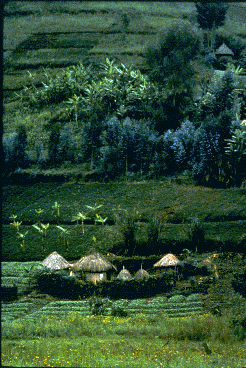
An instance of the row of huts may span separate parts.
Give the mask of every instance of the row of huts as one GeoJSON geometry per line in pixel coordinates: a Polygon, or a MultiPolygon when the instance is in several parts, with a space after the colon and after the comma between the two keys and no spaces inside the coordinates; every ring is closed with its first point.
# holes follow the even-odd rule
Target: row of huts
{"type": "MultiPolygon", "coordinates": [[[[106,257],[100,253],[96,251],[91,251],[86,255],[81,258],[75,263],[70,263],[64,258],[55,251],[48,256],[42,263],[42,265],[50,269],[57,270],[68,270],[70,276],[73,276],[75,273],[80,274],[84,277],[86,281],[92,282],[95,284],[103,281],[116,279],[123,280],[129,280],[133,278],[129,271],[123,267],[123,268],[117,275],[117,269],[112,263],[108,261],[106,257]]],[[[179,262],[176,256],[172,254],[168,254],[153,265],[157,270],[157,274],[162,272],[167,267],[175,267],[179,262]]],[[[134,278],[136,280],[143,280],[149,278],[149,273],[143,269],[141,264],[141,268],[135,273],[134,278]]]]}

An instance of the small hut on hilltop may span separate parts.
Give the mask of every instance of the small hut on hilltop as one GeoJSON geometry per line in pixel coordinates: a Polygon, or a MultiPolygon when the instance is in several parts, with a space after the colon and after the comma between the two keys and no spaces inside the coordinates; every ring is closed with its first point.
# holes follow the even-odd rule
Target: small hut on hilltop
{"type": "Polygon", "coordinates": [[[161,258],[158,262],[154,264],[154,267],[158,268],[158,272],[157,273],[161,274],[168,269],[172,269],[174,268],[176,272],[176,267],[180,261],[179,261],[177,257],[170,253],[161,258]]]}
{"type": "Polygon", "coordinates": [[[137,271],[134,277],[134,279],[139,281],[144,280],[148,280],[150,276],[148,272],[142,268],[142,264],[141,263],[141,268],[137,271]]]}
{"type": "Polygon", "coordinates": [[[219,58],[224,57],[228,59],[228,61],[231,61],[234,55],[233,51],[228,47],[227,47],[225,43],[223,43],[215,52],[216,57],[219,58]]]}
{"type": "Polygon", "coordinates": [[[118,279],[124,281],[133,279],[132,278],[132,277],[129,271],[123,266],[123,268],[118,275],[117,278],[118,279]]]}
{"type": "Polygon", "coordinates": [[[74,272],[78,271],[82,271],[85,276],[86,280],[86,281],[90,281],[94,283],[95,284],[102,281],[106,281],[107,279],[111,277],[113,270],[117,271],[117,268],[106,259],[103,255],[98,252],[94,251],[90,252],[90,253],[83,257],[74,264],[72,268],[74,272]]]}
{"type": "Polygon", "coordinates": [[[48,256],[48,257],[43,260],[41,264],[45,267],[49,268],[53,270],[60,270],[71,269],[72,265],[68,261],[55,251],[48,256]]]}

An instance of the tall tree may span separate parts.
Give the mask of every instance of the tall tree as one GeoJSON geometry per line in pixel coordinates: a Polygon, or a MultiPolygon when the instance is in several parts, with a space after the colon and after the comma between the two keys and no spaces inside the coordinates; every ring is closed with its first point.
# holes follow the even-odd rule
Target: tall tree
{"type": "MultiPolygon", "coordinates": [[[[165,121],[178,121],[183,114],[184,108],[188,105],[188,101],[192,98],[195,72],[193,62],[200,49],[200,33],[198,29],[191,24],[186,22],[175,23],[160,31],[155,41],[146,49],[146,61],[149,68],[148,72],[150,79],[158,86],[159,92],[159,101],[163,109],[164,114],[158,120],[163,120],[162,125],[166,125],[165,121]]],[[[156,105],[156,109],[160,110],[156,105]]]]}
{"type": "Polygon", "coordinates": [[[197,21],[199,25],[203,30],[208,31],[209,38],[210,38],[208,47],[213,50],[214,42],[214,33],[215,29],[219,27],[224,25],[227,11],[229,7],[229,4],[217,2],[215,2],[217,3],[201,1],[203,2],[195,2],[196,9],[197,13],[197,21]]]}

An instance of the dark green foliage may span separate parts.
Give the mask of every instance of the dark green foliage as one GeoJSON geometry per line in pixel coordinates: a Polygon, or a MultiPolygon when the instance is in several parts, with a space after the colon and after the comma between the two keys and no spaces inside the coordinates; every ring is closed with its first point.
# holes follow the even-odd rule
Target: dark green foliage
{"type": "Polygon", "coordinates": [[[101,143],[100,137],[102,133],[103,125],[98,122],[92,120],[92,121],[87,122],[82,131],[81,137],[82,143],[82,156],[85,161],[89,161],[90,163],[90,168],[91,170],[95,168],[95,167],[98,163],[98,153],[101,143]]]}
{"type": "Polygon", "coordinates": [[[30,161],[27,154],[26,150],[27,142],[27,136],[26,129],[24,125],[20,125],[15,133],[12,133],[9,137],[3,136],[3,173],[7,174],[13,171],[18,168],[26,168],[30,165],[30,161]]]}
{"type": "Polygon", "coordinates": [[[27,136],[26,127],[23,125],[22,125],[18,127],[17,132],[17,136],[16,145],[14,151],[14,158],[16,167],[24,168],[28,166],[28,161],[26,152],[27,140],[27,136]]]}
{"type": "Polygon", "coordinates": [[[1,301],[8,301],[6,302],[17,300],[17,286],[5,286],[1,285],[1,301]]]}
{"type": "Polygon", "coordinates": [[[33,277],[37,285],[37,289],[42,293],[49,294],[56,297],[73,299],[77,299],[80,294],[81,290],[79,283],[75,277],[68,276],[65,271],[60,271],[43,268],[36,272],[36,273],[33,277]]]}
{"type": "Polygon", "coordinates": [[[153,248],[157,248],[158,250],[158,243],[160,234],[164,226],[164,219],[160,218],[162,217],[156,214],[151,217],[147,226],[148,246],[150,253],[153,248]]]}
{"type": "Polygon", "coordinates": [[[112,309],[112,316],[117,317],[127,317],[128,314],[126,310],[125,310],[120,307],[114,306],[112,309]]]}
{"type": "Polygon", "coordinates": [[[204,251],[204,250],[205,230],[203,224],[203,222],[197,218],[194,218],[188,228],[188,239],[190,243],[190,249],[192,249],[199,252],[204,251]]]}
{"type": "Polygon", "coordinates": [[[219,169],[218,163],[221,156],[221,149],[222,151],[221,143],[220,134],[213,129],[205,128],[202,126],[196,130],[194,137],[193,149],[192,156],[192,168],[194,179],[199,183],[205,183],[208,175],[212,175],[210,183],[216,185],[216,175],[219,169]]]}
{"type": "Polygon", "coordinates": [[[245,315],[240,315],[230,321],[230,324],[236,339],[239,341],[244,341],[246,337],[246,315],[244,314],[245,315]]]}
{"type": "Polygon", "coordinates": [[[129,299],[133,299],[147,297],[151,296],[165,292],[171,291],[174,285],[174,281],[172,275],[164,274],[160,277],[155,277],[157,278],[152,277],[147,280],[139,281],[134,280],[134,279],[126,281],[120,281],[118,280],[105,282],[101,284],[100,293],[104,297],[106,296],[112,299],[118,299],[122,298],[129,299]]]}
{"type": "Polygon", "coordinates": [[[154,117],[158,124],[155,128],[162,133],[164,129],[168,128],[167,123],[171,124],[175,128],[179,120],[184,118],[185,114],[185,107],[187,107],[188,102],[192,95],[194,70],[191,62],[197,54],[200,48],[200,36],[197,30],[189,24],[185,23],[175,23],[164,30],[160,31],[156,41],[149,46],[146,51],[146,61],[149,67],[148,72],[151,80],[154,81],[159,88],[160,94],[154,102],[152,107],[154,114],[159,113],[159,117],[154,117]],[[163,130],[160,125],[160,118],[165,127],[163,130]],[[161,107],[163,111],[161,114],[161,107]]]}
{"type": "Polygon", "coordinates": [[[226,139],[227,145],[225,148],[225,152],[226,154],[228,175],[230,184],[234,184],[235,185],[240,186],[242,182],[246,179],[246,131],[240,128],[234,130],[230,139],[226,139]]]}
{"type": "Polygon", "coordinates": [[[212,28],[216,28],[220,26],[224,25],[227,10],[228,10],[229,6],[228,4],[215,2],[216,3],[203,1],[201,2],[195,2],[195,4],[197,12],[197,20],[199,24],[199,26],[203,29],[211,30],[212,28]]]}
{"type": "Polygon", "coordinates": [[[102,299],[101,297],[93,296],[89,298],[89,305],[92,315],[103,315],[107,314],[106,309],[110,307],[112,304],[112,302],[107,298],[102,299]]]}
{"type": "Polygon", "coordinates": [[[116,219],[116,226],[118,227],[118,231],[122,234],[124,241],[124,245],[121,249],[122,254],[129,255],[129,256],[135,254],[136,250],[136,245],[137,245],[135,237],[135,233],[137,228],[137,222],[139,218],[139,214],[137,210],[135,209],[134,208],[132,212],[130,212],[122,210],[120,214],[118,213],[115,215],[116,219]]]}
{"type": "Polygon", "coordinates": [[[232,121],[235,119],[235,113],[238,102],[235,79],[233,72],[231,70],[227,70],[224,74],[222,78],[218,78],[214,85],[210,87],[210,91],[200,100],[199,105],[199,115],[200,121],[205,121],[205,124],[208,125],[220,128],[221,131],[225,131],[228,135],[232,121]],[[231,120],[227,121],[227,126],[220,120],[225,118],[225,115],[231,120]]]}
{"type": "Polygon", "coordinates": [[[126,177],[130,173],[148,174],[155,148],[156,150],[157,135],[149,126],[145,121],[134,121],[128,118],[122,122],[115,117],[112,117],[106,125],[105,130],[102,134],[102,143],[103,145],[100,150],[101,152],[101,161],[100,159],[101,168],[109,178],[114,178],[125,173],[126,177]]]}
{"type": "Polygon", "coordinates": [[[60,136],[60,128],[57,126],[55,126],[53,130],[51,132],[48,143],[48,158],[49,162],[51,165],[55,165],[57,161],[58,155],[58,148],[60,136]]]}
{"type": "Polygon", "coordinates": [[[185,260],[180,262],[177,266],[178,273],[185,279],[189,279],[188,278],[193,276],[198,275],[208,276],[209,274],[207,269],[204,265],[204,267],[199,267],[195,262],[188,259],[185,260]]]}
{"type": "Polygon", "coordinates": [[[200,43],[199,34],[194,27],[186,23],[175,23],[168,28],[160,32],[156,41],[153,45],[147,49],[146,59],[148,64],[150,67],[150,76],[153,81],[166,88],[171,93],[178,93],[190,88],[191,78],[194,72],[190,63],[190,61],[194,59],[200,48],[200,43]]]}
{"type": "Polygon", "coordinates": [[[240,293],[242,296],[246,298],[246,269],[244,272],[235,274],[234,277],[233,282],[232,280],[232,285],[235,291],[240,293]]]}
{"type": "Polygon", "coordinates": [[[75,162],[76,150],[76,146],[75,142],[73,138],[73,133],[71,125],[65,125],[61,131],[59,136],[59,140],[57,148],[57,163],[61,163],[65,161],[69,161],[73,163],[75,162]]]}

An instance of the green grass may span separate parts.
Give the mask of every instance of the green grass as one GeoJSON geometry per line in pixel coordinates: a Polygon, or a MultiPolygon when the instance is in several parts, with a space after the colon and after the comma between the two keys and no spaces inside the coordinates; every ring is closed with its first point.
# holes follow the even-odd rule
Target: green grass
{"type": "Polygon", "coordinates": [[[192,318],[169,319],[164,316],[149,317],[140,314],[130,318],[104,317],[85,317],[72,313],[67,317],[62,319],[47,317],[28,324],[20,320],[10,323],[4,323],[2,329],[2,364],[10,366],[43,366],[66,367],[142,367],[188,367],[211,367],[242,368],[246,362],[246,351],[244,342],[235,341],[232,331],[228,329],[228,318],[215,317],[209,315],[192,318]],[[212,355],[206,355],[202,345],[205,341],[212,351],[212,355]]]}

